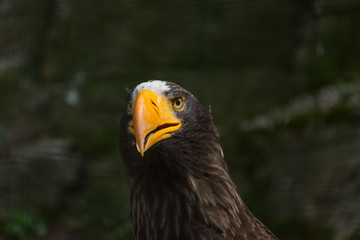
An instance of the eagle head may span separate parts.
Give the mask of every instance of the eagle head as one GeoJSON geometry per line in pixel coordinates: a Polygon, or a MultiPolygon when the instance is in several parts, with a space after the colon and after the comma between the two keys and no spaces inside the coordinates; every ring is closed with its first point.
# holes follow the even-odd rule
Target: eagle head
{"type": "Polygon", "coordinates": [[[179,165],[183,165],[187,157],[199,156],[211,154],[214,150],[214,145],[218,145],[217,150],[221,147],[216,143],[218,136],[210,112],[205,109],[199,102],[194,95],[174,83],[165,81],[154,80],[139,84],[134,89],[130,91],[126,99],[127,109],[123,116],[121,121],[120,144],[120,149],[124,156],[124,160],[129,159],[140,161],[140,165],[148,160],[153,160],[157,157],[161,161],[163,155],[166,160],[165,164],[179,165]],[[182,157],[181,162],[175,163],[178,156],[182,157]]]}

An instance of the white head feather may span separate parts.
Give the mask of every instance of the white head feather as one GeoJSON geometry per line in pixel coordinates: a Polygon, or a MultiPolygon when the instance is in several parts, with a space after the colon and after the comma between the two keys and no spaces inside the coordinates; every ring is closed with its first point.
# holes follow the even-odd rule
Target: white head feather
{"type": "Polygon", "coordinates": [[[160,95],[164,95],[164,91],[165,92],[170,90],[170,88],[165,81],[157,80],[149,80],[151,81],[144,82],[136,86],[132,94],[132,101],[134,102],[136,97],[140,91],[145,90],[150,90],[160,95]]]}

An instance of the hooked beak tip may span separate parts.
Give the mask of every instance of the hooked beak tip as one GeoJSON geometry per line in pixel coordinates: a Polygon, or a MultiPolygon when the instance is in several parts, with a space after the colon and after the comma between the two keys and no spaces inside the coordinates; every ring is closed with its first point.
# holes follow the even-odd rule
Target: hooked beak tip
{"type": "Polygon", "coordinates": [[[138,143],[136,145],[138,151],[141,155],[143,157],[144,156],[144,152],[142,148],[140,147],[138,143]]]}

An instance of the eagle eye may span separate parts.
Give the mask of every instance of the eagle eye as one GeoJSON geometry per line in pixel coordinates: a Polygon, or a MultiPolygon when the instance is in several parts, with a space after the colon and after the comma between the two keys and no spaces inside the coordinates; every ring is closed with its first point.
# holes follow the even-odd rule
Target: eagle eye
{"type": "Polygon", "coordinates": [[[130,116],[132,113],[132,104],[130,100],[127,104],[127,112],[130,116]]]}
{"type": "Polygon", "coordinates": [[[172,101],[173,108],[177,111],[179,111],[183,110],[184,106],[185,106],[184,99],[181,97],[176,97],[178,98],[174,98],[172,101]]]}

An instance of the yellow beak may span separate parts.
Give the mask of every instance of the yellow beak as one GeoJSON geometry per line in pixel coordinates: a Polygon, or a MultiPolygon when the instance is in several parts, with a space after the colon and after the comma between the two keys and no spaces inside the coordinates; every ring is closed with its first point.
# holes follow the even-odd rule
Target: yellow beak
{"type": "Polygon", "coordinates": [[[149,90],[144,90],[139,92],[135,101],[133,112],[133,123],[129,127],[135,136],[137,149],[143,157],[143,155],[148,149],[156,143],[164,139],[172,137],[172,133],[181,128],[181,122],[176,118],[170,101],[166,97],[160,96],[149,90]]]}

